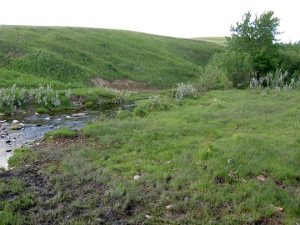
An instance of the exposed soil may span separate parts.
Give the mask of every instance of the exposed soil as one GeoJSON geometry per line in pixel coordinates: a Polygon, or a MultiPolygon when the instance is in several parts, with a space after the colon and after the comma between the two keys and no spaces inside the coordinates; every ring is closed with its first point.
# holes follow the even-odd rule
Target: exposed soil
{"type": "Polygon", "coordinates": [[[97,77],[91,79],[91,83],[95,86],[98,87],[102,87],[114,90],[114,91],[118,91],[123,92],[123,91],[140,92],[149,92],[158,91],[158,89],[152,88],[147,87],[146,85],[132,80],[126,79],[110,81],[97,77]]]}

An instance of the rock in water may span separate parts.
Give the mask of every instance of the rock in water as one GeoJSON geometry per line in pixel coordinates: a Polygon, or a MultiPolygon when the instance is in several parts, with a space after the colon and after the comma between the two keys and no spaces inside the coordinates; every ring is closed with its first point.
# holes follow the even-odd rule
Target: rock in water
{"type": "Polygon", "coordinates": [[[22,123],[15,123],[17,124],[13,124],[11,127],[12,130],[19,130],[23,128],[24,128],[24,124],[22,123]]]}
{"type": "Polygon", "coordinates": [[[76,113],[71,115],[74,117],[82,117],[86,116],[86,113],[76,113]]]}
{"type": "Polygon", "coordinates": [[[19,121],[17,120],[13,120],[12,123],[15,124],[19,123],[19,121]]]}

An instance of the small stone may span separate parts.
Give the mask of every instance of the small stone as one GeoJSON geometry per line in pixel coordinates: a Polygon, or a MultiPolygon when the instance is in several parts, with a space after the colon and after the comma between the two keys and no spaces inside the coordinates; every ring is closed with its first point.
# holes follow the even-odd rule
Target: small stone
{"type": "Polygon", "coordinates": [[[237,172],[235,171],[230,171],[228,175],[229,177],[233,178],[237,178],[237,172]]]}
{"type": "Polygon", "coordinates": [[[146,214],[145,217],[147,219],[151,219],[153,217],[151,216],[146,214]]]}
{"type": "Polygon", "coordinates": [[[86,116],[86,113],[76,113],[71,115],[74,117],[82,117],[86,116]]]}
{"type": "Polygon", "coordinates": [[[50,117],[47,117],[44,119],[49,121],[50,119],[50,117]]]}
{"type": "Polygon", "coordinates": [[[174,205],[170,204],[171,205],[167,205],[166,208],[168,210],[170,210],[174,208],[174,205]]]}
{"type": "Polygon", "coordinates": [[[11,140],[7,140],[6,142],[7,144],[11,143],[11,140]]]}
{"type": "Polygon", "coordinates": [[[69,119],[73,118],[72,117],[68,115],[64,118],[69,119]]]}
{"type": "Polygon", "coordinates": [[[139,180],[140,179],[140,175],[135,175],[134,178],[134,180],[139,180]]]}
{"type": "Polygon", "coordinates": [[[188,202],[189,201],[189,197],[187,196],[185,197],[184,198],[184,202],[188,202]]]}
{"type": "Polygon", "coordinates": [[[13,150],[11,149],[6,149],[6,152],[11,152],[13,150]]]}
{"type": "Polygon", "coordinates": [[[40,124],[36,124],[37,127],[43,126],[40,124]]]}
{"type": "Polygon", "coordinates": [[[258,180],[264,182],[266,179],[266,177],[262,175],[260,175],[256,177],[257,179],[258,180]]]}
{"type": "Polygon", "coordinates": [[[24,124],[22,123],[15,123],[17,124],[13,124],[11,127],[12,130],[19,130],[23,128],[24,126],[24,124]]]}
{"type": "Polygon", "coordinates": [[[19,121],[17,120],[13,120],[12,123],[15,124],[19,123],[19,121]]]}
{"type": "Polygon", "coordinates": [[[273,207],[275,211],[279,212],[283,212],[284,210],[282,207],[278,206],[273,206],[272,204],[272,208],[273,207]]]}
{"type": "Polygon", "coordinates": [[[35,115],[39,115],[39,113],[37,112],[35,112],[35,115]]]}

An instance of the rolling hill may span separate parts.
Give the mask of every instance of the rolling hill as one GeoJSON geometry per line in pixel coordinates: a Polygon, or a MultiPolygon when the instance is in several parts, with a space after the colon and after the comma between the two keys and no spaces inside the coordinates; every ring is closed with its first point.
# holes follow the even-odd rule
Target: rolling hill
{"type": "Polygon", "coordinates": [[[194,38],[194,40],[204,41],[214,43],[225,47],[226,45],[226,37],[201,37],[197,38],[194,38]]]}
{"type": "Polygon", "coordinates": [[[0,26],[0,87],[9,87],[14,84],[29,87],[35,87],[41,84],[51,83],[56,88],[66,88],[90,86],[92,78],[98,77],[109,80],[122,79],[128,79],[144,83],[149,86],[160,87],[170,87],[179,82],[191,81],[199,75],[201,66],[205,66],[215,52],[221,51],[223,47],[217,44],[205,41],[172,38],[128,31],[84,28],[48,27],[5,26],[0,26]]]}

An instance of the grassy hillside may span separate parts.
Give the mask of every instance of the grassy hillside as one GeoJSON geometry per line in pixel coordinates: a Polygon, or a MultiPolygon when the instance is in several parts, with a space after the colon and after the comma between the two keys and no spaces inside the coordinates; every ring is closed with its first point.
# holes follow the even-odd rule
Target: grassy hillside
{"type": "MultiPolygon", "coordinates": [[[[49,223],[64,224],[238,224],[296,224],[300,222],[299,176],[300,120],[299,91],[276,92],[270,91],[255,92],[230,90],[210,92],[198,98],[178,101],[162,95],[160,101],[146,100],[140,103],[133,113],[124,112],[119,114],[118,119],[109,119],[88,125],[78,139],[58,139],[41,143],[40,147],[35,151],[28,149],[19,150],[9,162],[16,168],[0,176],[0,208],[4,224],[22,224],[25,215],[28,224],[45,224],[49,223]],[[135,116],[144,108],[153,110],[143,117],[135,116]]],[[[75,135],[66,129],[50,134],[56,137],[71,137],[75,135]]]]}
{"type": "Polygon", "coordinates": [[[201,37],[197,38],[194,38],[194,40],[196,40],[208,42],[214,43],[222,46],[226,46],[226,38],[224,37],[201,37]]]}
{"type": "Polygon", "coordinates": [[[220,51],[222,47],[212,43],[193,40],[179,39],[126,31],[99,29],[77,28],[39,27],[9,26],[0,26],[0,87],[8,87],[15,83],[29,87],[44,83],[52,82],[53,86],[64,88],[68,86],[73,87],[90,85],[90,78],[99,77],[110,80],[126,78],[143,82],[150,86],[169,87],[180,81],[192,80],[199,75],[199,66],[205,65],[216,51],[220,51]]]}

